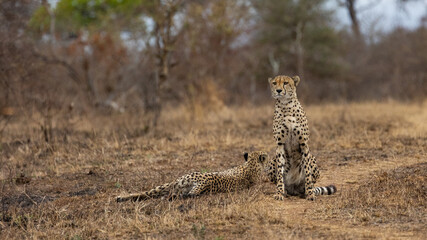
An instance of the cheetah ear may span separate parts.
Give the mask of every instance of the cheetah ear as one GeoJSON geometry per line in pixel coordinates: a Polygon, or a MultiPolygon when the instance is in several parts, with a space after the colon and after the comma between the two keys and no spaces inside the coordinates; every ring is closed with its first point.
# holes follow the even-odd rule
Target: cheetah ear
{"type": "Polygon", "coordinates": [[[245,151],[244,156],[245,161],[248,161],[248,153],[246,152],[245,151]]]}
{"type": "Polygon", "coordinates": [[[266,161],[267,157],[267,155],[265,154],[261,154],[259,157],[259,161],[262,163],[266,161]]]}
{"type": "Polygon", "coordinates": [[[273,79],[272,78],[268,78],[268,81],[270,84],[273,79]]]}
{"type": "Polygon", "coordinates": [[[300,77],[298,76],[295,76],[293,77],[292,78],[294,82],[296,87],[298,85],[300,81],[300,77]]]}

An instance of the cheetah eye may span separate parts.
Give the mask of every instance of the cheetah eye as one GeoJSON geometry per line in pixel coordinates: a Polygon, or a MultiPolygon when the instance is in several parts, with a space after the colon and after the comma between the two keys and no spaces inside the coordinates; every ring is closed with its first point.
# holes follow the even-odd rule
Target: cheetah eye
{"type": "Polygon", "coordinates": [[[286,85],[290,82],[284,82],[284,85],[286,85]]]}
{"type": "Polygon", "coordinates": [[[273,85],[276,85],[278,83],[274,82],[273,81],[273,85]]]}

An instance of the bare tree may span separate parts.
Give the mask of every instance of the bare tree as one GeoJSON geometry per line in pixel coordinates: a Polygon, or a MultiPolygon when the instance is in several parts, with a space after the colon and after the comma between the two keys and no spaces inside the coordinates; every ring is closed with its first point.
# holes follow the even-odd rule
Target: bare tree
{"type": "MultiPolygon", "coordinates": [[[[365,42],[364,41],[364,37],[362,32],[361,29],[359,17],[359,13],[369,9],[371,9],[380,3],[381,3],[381,0],[372,1],[368,3],[364,6],[356,7],[357,0],[337,0],[340,7],[345,7],[348,13],[349,18],[351,22],[351,26],[353,34],[357,42],[363,46],[365,42]]],[[[404,0],[396,0],[399,2],[407,2],[404,0]]]]}
{"type": "Polygon", "coordinates": [[[302,41],[303,37],[303,33],[304,23],[300,21],[299,21],[296,26],[295,29],[295,49],[297,61],[297,74],[302,78],[304,78],[304,53],[302,41]]]}
{"type": "Polygon", "coordinates": [[[172,63],[171,58],[171,53],[173,52],[179,31],[174,20],[175,17],[180,11],[186,2],[183,0],[178,0],[176,1],[170,0],[168,1],[159,1],[150,12],[151,17],[154,22],[154,28],[152,35],[155,41],[155,55],[157,62],[156,64],[154,84],[155,90],[154,102],[151,104],[150,108],[154,111],[153,126],[156,127],[159,119],[162,107],[162,92],[169,79],[169,73],[171,68],[176,63],[172,63]]]}
{"type": "Polygon", "coordinates": [[[361,40],[361,34],[359,20],[357,14],[357,12],[355,6],[356,0],[347,0],[342,4],[347,8],[348,14],[350,18],[352,25],[352,29],[353,33],[358,40],[361,40]]]}

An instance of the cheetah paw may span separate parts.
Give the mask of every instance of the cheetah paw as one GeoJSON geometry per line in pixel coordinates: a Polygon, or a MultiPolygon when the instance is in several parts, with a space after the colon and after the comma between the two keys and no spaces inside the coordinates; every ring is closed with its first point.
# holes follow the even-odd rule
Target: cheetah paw
{"type": "Polygon", "coordinates": [[[276,193],[273,197],[274,197],[274,199],[279,201],[283,201],[285,197],[281,194],[280,193],[276,193]]]}
{"type": "Polygon", "coordinates": [[[316,196],[313,194],[309,195],[305,198],[310,201],[315,201],[316,200],[316,196]]]}

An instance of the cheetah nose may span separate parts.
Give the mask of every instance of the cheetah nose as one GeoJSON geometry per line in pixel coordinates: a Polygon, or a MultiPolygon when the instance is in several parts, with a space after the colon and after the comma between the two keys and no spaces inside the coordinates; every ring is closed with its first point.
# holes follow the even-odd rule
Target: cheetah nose
{"type": "Polygon", "coordinates": [[[280,89],[275,90],[278,92],[276,93],[281,93],[283,91],[280,89]]]}

